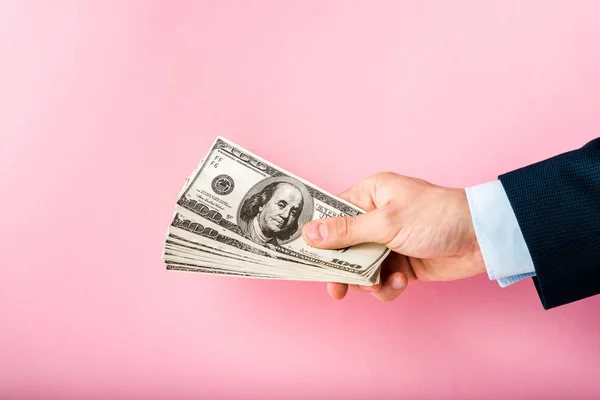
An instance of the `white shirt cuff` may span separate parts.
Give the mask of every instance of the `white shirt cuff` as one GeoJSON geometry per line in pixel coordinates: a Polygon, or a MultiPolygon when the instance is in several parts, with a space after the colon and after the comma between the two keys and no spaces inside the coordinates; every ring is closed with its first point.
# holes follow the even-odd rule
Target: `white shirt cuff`
{"type": "Polygon", "coordinates": [[[530,254],[511,205],[500,181],[497,180],[467,188],[466,191],[475,231],[490,280],[497,280],[500,286],[504,287],[531,276],[535,276],[535,269],[530,254]]]}

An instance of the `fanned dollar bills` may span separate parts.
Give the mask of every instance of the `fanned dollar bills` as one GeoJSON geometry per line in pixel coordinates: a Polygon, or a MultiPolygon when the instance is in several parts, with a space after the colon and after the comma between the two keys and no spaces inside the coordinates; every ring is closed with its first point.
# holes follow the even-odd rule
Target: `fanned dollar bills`
{"type": "Polygon", "coordinates": [[[379,282],[380,264],[390,251],[384,245],[370,243],[334,250],[327,250],[311,247],[302,239],[302,227],[311,220],[339,216],[355,216],[365,211],[274,165],[224,138],[217,137],[211,148],[188,179],[179,195],[164,244],[163,257],[168,270],[268,279],[316,281],[371,285],[379,282]]]}

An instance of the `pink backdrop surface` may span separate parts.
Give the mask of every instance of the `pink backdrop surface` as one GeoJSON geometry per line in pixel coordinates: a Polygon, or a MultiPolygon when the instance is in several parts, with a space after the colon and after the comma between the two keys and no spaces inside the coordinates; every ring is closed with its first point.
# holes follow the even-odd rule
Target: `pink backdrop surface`
{"type": "Polygon", "coordinates": [[[0,4],[0,252],[0,398],[128,399],[481,398],[598,398],[600,394],[600,298],[593,298],[544,312],[530,280],[502,289],[484,276],[452,283],[413,283],[395,303],[381,303],[369,296],[353,293],[341,303],[328,298],[323,284],[232,279],[166,272],[161,259],[162,244],[178,190],[217,135],[222,135],[335,194],[373,172],[388,170],[462,188],[494,179],[501,173],[570,150],[600,135],[600,3],[596,1],[459,1],[252,1],[5,1],[0,4]]]}

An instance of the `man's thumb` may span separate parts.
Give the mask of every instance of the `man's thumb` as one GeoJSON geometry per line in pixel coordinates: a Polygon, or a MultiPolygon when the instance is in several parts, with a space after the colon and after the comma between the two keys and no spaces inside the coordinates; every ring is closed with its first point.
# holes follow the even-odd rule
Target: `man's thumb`
{"type": "Polygon", "coordinates": [[[385,243],[392,234],[389,232],[391,225],[389,218],[389,213],[383,209],[377,209],[367,213],[352,217],[334,217],[316,220],[306,224],[303,230],[303,237],[306,242],[312,246],[325,249],[338,249],[362,243],[385,243]]]}

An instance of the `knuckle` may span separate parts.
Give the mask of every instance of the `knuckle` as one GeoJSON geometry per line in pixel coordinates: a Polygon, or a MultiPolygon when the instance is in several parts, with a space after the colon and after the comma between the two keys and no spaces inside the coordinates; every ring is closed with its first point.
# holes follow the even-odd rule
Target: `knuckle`
{"type": "Polygon", "coordinates": [[[383,220],[389,222],[393,221],[397,216],[399,210],[393,205],[389,205],[381,209],[381,212],[383,220]]]}
{"type": "Polygon", "coordinates": [[[340,218],[337,220],[336,227],[336,235],[341,238],[345,239],[349,239],[351,237],[353,228],[353,219],[351,218],[340,218]]]}
{"type": "Polygon", "coordinates": [[[385,180],[394,178],[398,176],[399,175],[395,173],[390,171],[381,171],[371,176],[377,180],[378,179],[380,179],[385,180]]]}
{"type": "Polygon", "coordinates": [[[386,171],[381,173],[381,177],[385,179],[394,179],[399,177],[400,175],[394,172],[388,171],[386,171]]]}
{"type": "Polygon", "coordinates": [[[379,231],[378,238],[381,243],[388,243],[392,242],[395,237],[397,237],[401,229],[401,225],[398,220],[398,214],[399,210],[395,207],[390,205],[380,209],[381,223],[381,227],[383,228],[379,231]]]}

